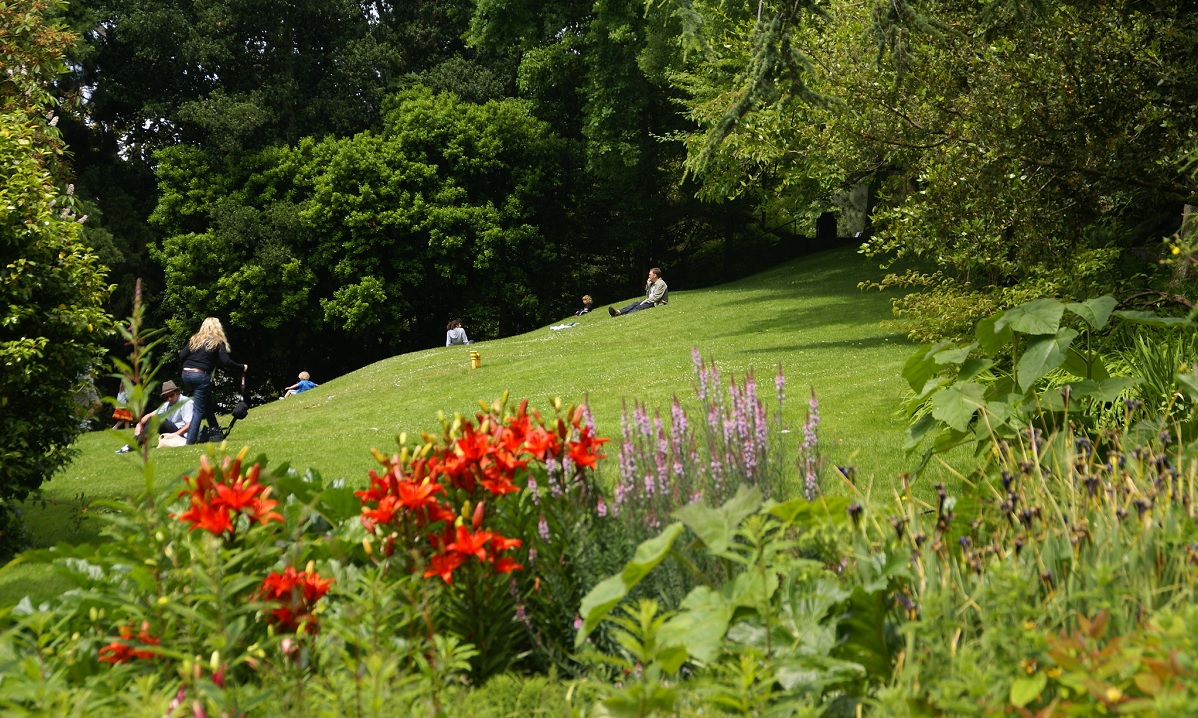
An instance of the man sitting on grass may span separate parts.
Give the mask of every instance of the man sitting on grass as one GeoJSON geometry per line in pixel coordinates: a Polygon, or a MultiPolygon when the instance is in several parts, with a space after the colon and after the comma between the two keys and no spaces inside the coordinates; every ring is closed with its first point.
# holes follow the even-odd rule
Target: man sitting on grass
{"type": "MultiPolygon", "coordinates": [[[[139,445],[145,443],[147,426],[152,416],[158,415],[164,417],[158,428],[160,434],[172,434],[185,438],[186,433],[193,418],[193,406],[191,400],[187,397],[182,395],[174,381],[168,380],[163,384],[161,395],[166,401],[152,414],[147,414],[141,418],[134,431],[135,438],[139,445]]],[[[132,450],[129,445],[125,445],[115,453],[126,453],[132,450]]]]}
{"type": "Polygon", "coordinates": [[[668,304],[668,288],[666,282],[661,277],[661,269],[656,267],[649,270],[646,288],[646,298],[633,303],[619,310],[609,305],[608,309],[610,316],[614,317],[623,315],[632,312],[668,304]]]}

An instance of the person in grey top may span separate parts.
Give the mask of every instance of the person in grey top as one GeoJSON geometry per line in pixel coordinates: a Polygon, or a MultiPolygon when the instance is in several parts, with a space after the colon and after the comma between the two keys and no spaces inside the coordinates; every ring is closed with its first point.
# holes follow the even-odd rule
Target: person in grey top
{"type": "Polygon", "coordinates": [[[666,283],[661,277],[661,269],[656,267],[649,270],[646,286],[646,298],[633,303],[619,310],[609,305],[608,309],[610,316],[614,317],[623,315],[632,312],[668,304],[668,288],[666,283]]]}
{"type": "Polygon", "coordinates": [[[447,326],[446,342],[446,346],[470,344],[471,343],[467,336],[465,331],[462,327],[460,320],[454,319],[449,322],[447,326]]]}

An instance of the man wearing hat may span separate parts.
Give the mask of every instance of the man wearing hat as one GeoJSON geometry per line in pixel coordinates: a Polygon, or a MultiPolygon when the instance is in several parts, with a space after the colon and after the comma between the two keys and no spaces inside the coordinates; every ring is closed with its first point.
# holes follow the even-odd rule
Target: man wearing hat
{"type": "MultiPolygon", "coordinates": [[[[168,380],[163,384],[161,395],[166,400],[154,413],[143,416],[135,428],[135,438],[140,445],[146,441],[145,432],[151,416],[158,415],[163,417],[159,425],[158,431],[162,434],[173,434],[178,436],[185,437],[193,417],[192,402],[188,397],[182,395],[174,381],[168,380]]],[[[115,453],[126,453],[132,449],[127,445],[115,453]]]]}

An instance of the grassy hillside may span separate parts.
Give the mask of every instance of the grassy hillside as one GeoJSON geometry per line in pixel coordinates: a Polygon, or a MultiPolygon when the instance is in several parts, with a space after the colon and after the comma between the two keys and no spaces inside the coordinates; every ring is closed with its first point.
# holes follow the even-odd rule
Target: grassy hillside
{"type": "MultiPolygon", "coordinates": [[[[435,430],[438,412],[471,412],[479,399],[492,400],[506,391],[548,410],[548,398],[558,396],[568,403],[589,399],[601,436],[618,437],[622,405],[639,399],[666,411],[673,394],[693,405],[692,346],[717,363],[723,377],[755,369],[762,396],[771,396],[777,364],[782,363],[787,382],[786,421],[797,430],[803,424],[809,385],[820,400],[822,450],[830,465],[856,464],[859,484],[873,481],[884,487],[911,464],[900,452],[905,424],[895,412],[906,386],[898,375],[913,345],[880,322],[890,317],[889,296],[859,291],[856,283],[878,272],[849,248],[803,258],[739,282],[699,291],[672,286],[670,306],[612,319],[603,305],[569,329],[554,331],[547,327],[515,337],[463,347],[440,347],[394,357],[333,380],[315,376],[319,389],[253,408],[248,418],[236,424],[229,444],[267,455],[271,461],[363,483],[373,463],[369,448],[392,449],[396,433],[435,430]],[[470,369],[469,351],[481,353],[482,367],[470,369]]],[[[116,432],[97,432],[80,438],[80,458],[45,486],[46,503],[31,503],[27,513],[37,544],[95,539],[99,521],[79,520],[78,502],[136,494],[145,486],[134,454],[113,454],[127,439],[116,432]]],[[[154,450],[158,491],[177,491],[179,475],[194,468],[201,447],[154,450]]],[[[20,570],[0,572],[0,602],[19,578],[20,570]]],[[[234,355],[253,364],[254,358],[234,355]]]]}

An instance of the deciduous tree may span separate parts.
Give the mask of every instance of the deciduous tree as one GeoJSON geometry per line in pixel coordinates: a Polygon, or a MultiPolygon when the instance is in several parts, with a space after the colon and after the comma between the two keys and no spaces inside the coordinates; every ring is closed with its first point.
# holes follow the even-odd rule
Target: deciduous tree
{"type": "Polygon", "coordinates": [[[62,56],[75,38],[59,22],[65,4],[56,0],[19,0],[0,5],[0,128],[0,424],[0,513],[6,514],[12,500],[25,498],[66,462],[90,400],[78,403],[75,398],[88,386],[101,358],[98,344],[112,326],[101,308],[109,290],[96,257],[80,240],[82,217],[74,214],[73,188],[66,183],[65,150],[57,129],[57,103],[47,90],[53,78],[65,70],[62,56]]]}

